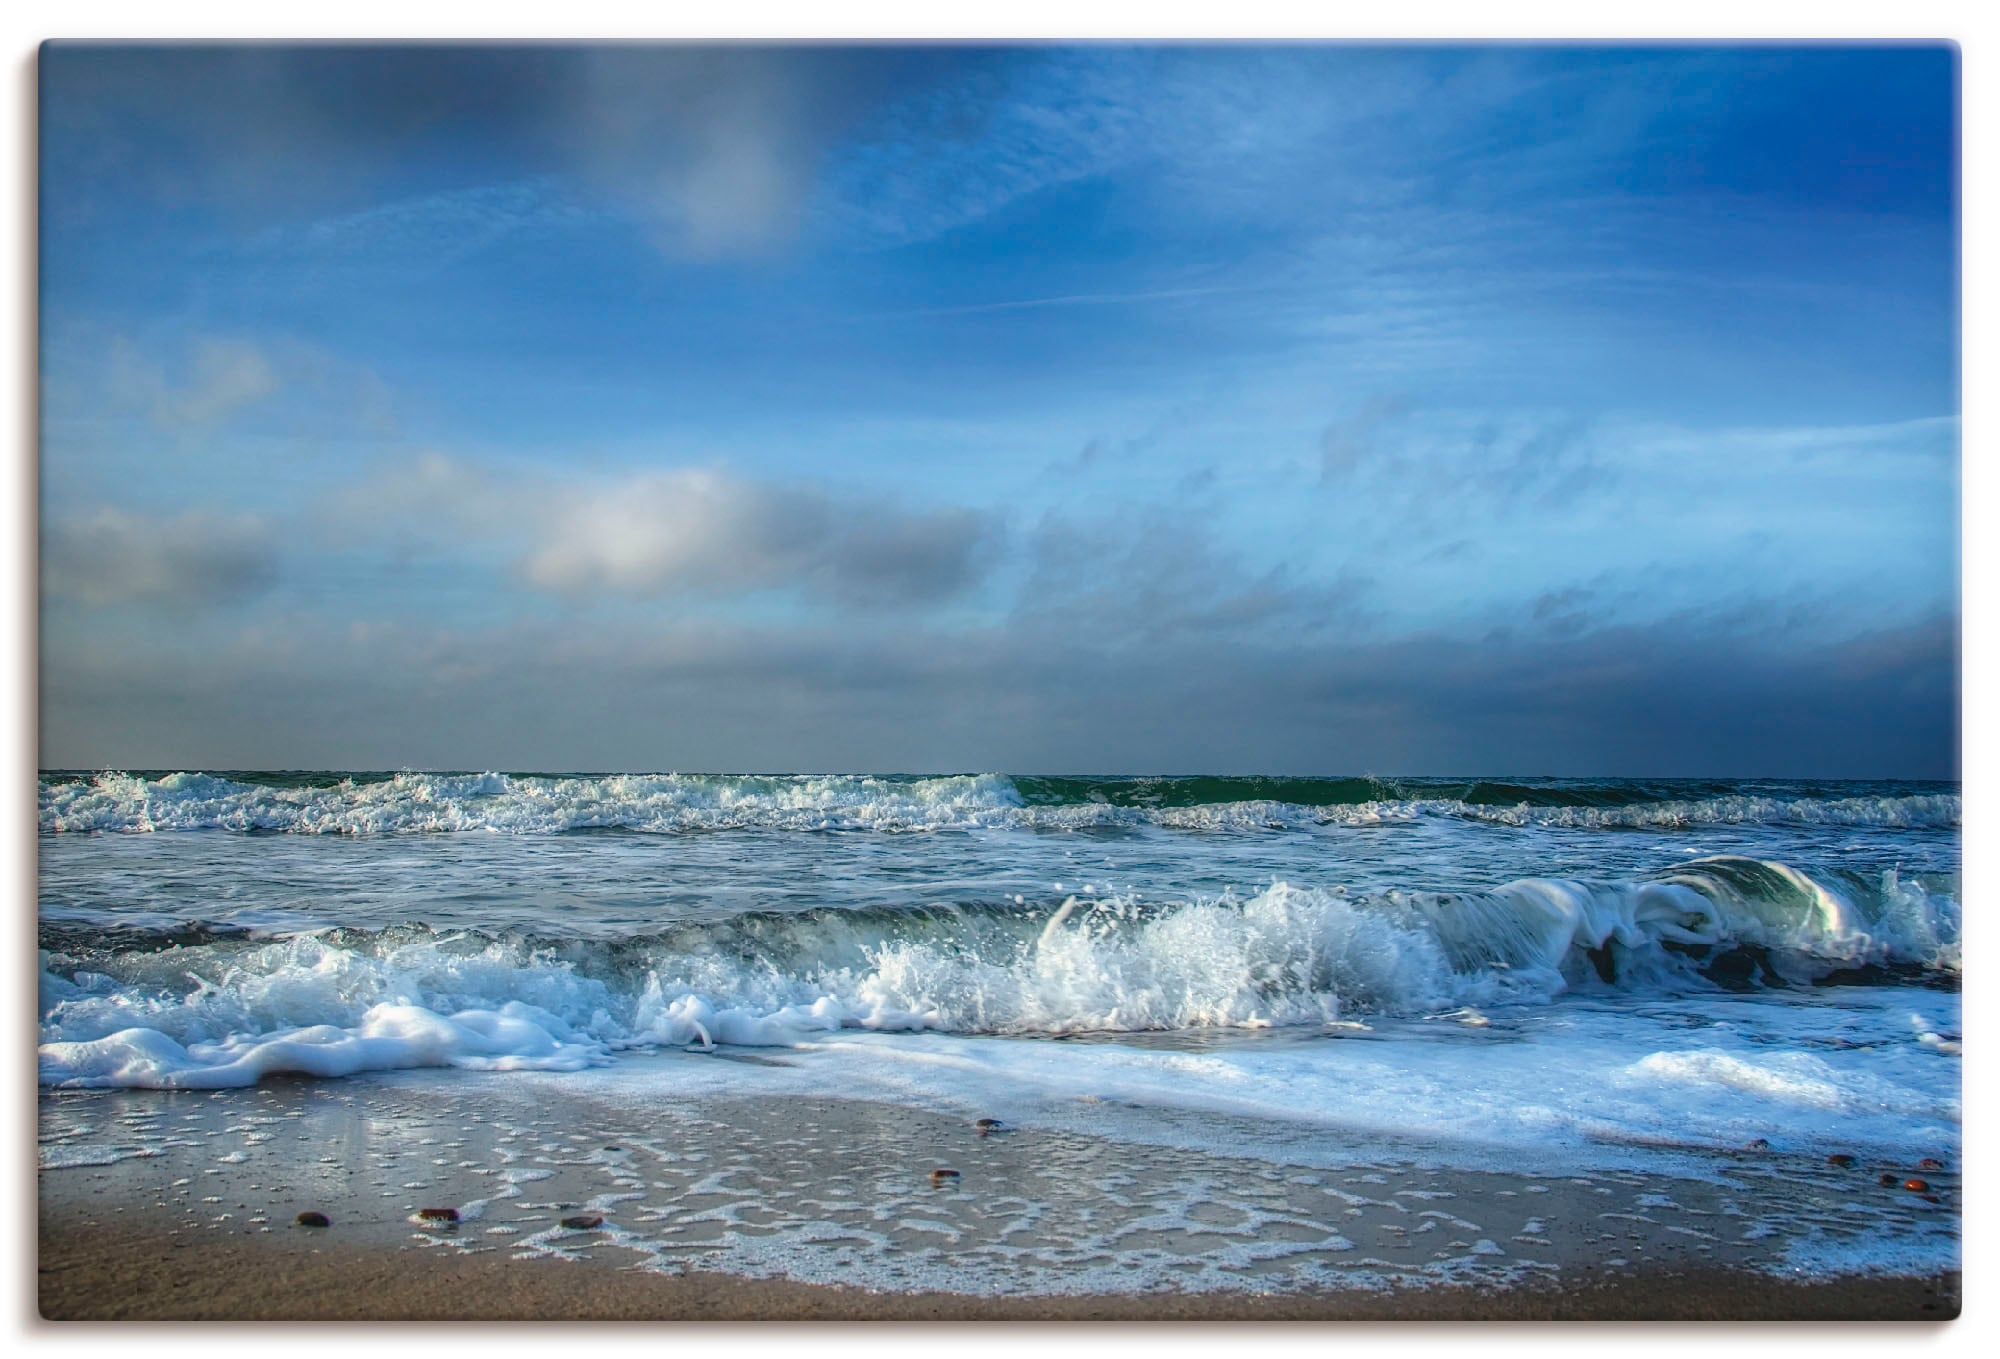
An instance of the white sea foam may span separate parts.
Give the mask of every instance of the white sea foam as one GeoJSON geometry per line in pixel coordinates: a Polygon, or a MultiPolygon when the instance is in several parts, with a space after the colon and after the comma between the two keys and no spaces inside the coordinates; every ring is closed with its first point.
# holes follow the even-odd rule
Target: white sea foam
{"type": "Polygon", "coordinates": [[[475,1070],[575,1070],[606,1060],[602,1045],[594,1041],[566,1042],[552,1035],[530,1008],[511,1003],[495,1011],[460,1011],[447,1018],[417,1005],[377,1005],[348,1027],[320,1024],[256,1035],[233,1035],[216,1042],[183,1045],[155,1028],[127,1028],[93,1040],[48,1042],[40,1047],[39,1066],[43,1083],[73,1087],[222,1088],[252,1085],[265,1075],[280,1072],[326,1077],[351,1075],[361,1071],[445,1067],[475,1070]]]}
{"type": "Polygon", "coordinates": [[[1880,1041],[1908,1001],[1899,988],[1846,988],[1835,1003],[1792,1007],[1736,996],[1632,1007],[1608,1003],[1575,1006],[1530,1025],[1432,1034],[1422,1042],[1406,1024],[1233,1042],[1197,1052],[1106,1042],[1057,1045],[945,1034],[832,1033],[789,1049],[783,1067],[641,1057],[559,1079],[576,1094],[645,1109],[713,1095],[853,1098],[971,1118],[1001,1116],[1011,1129],[1041,1128],[1295,1164],[1339,1165],[1361,1157],[1436,1153],[1441,1163],[1496,1169],[1573,1170],[1649,1159],[1702,1178],[1728,1171],[1696,1148],[1739,1149],[1761,1137],[1783,1153],[1863,1152],[1909,1163],[1922,1156],[1957,1157],[1962,1114],[1958,1062],[1911,1038],[1880,1041]]]}
{"type": "Polygon", "coordinates": [[[1059,829],[1127,826],[1192,831],[1229,831],[1364,826],[1435,817],[1577,829],[1678,828],[1766,823],[1807,826],[1950,827],[1960,824],[1961,798],[1953,793],[1827,798],[1743,794],[1605,806],[1474,803],[1451,797],[1412,797],[1322,804],[1250,798],[1157,806],[1114,805],[1097,799],[1029,805],[1012,779],[994,774],[902,779],[867,776],[723,776],[668,774],[565,777],[521,775],[405,773],[374,781],[345,781],[329,786],[271,786],[182,771],[152,779],[108,771],[90,779],[44,781],[39,789],[39,826],[46,833],[222,830],[348,835],[413,834],[483,831],[523,835],[612,828],[649,832],[682,832],[753,827],[792,830],[926,831],[1017,827],[1059,829]]]}
{"type": "Polygon", "coordinates": [[[1890,873],[1868,896],[1838,891],[1785,865],[1720,857],[1683,864],[1655,881],[1610,885],[1528,878],[1482,893],[1360,893],[1276,884],[1244,901],[1226,895],[1160,907],[1119,897],[1067,901],[1054,912],[1009,907],[939,913],[826,911],[690,925],[616,943],[553,942],[412,929],[338,932],[123,953],[82,966],[52,953],[43,955],[41,1080],[49,1085],[231,1085],[283,1070],[324,1076],[395,1067],[581,1069],[625,1048],[665,1045],[784,1045],[843,1030],[1041,1035],[1162,1030],[1313,1028],[1364,1017],[1436,1015],[1462,1029],[1467,1012],[1543,1002],[1565,992],[1634,994],[1709,986],[1699,969],[1718,950],[1750,946],[1769,975],[1795,981],[1866,964],[1950,971],[1958,967],[1958,905],[1890,873]]]}
{"type": "Polygon", "coordinates": [[[41,1144],[37,1149],[37,1166],[42,1170],[102,1167],[128,1160],[149,1158],[158,1154],[158,1148],[142,1145],[117,1145],[94,1143],[61,1142],[41,1144]]]}
{"type": "Polygon", "coordinates": [[[1633,1070],[1645,1076],[1692,1085],[1708,1085],[1764,1097],[1831,1109],[1839,1106],[1844,1094],[1836,1082],[1827,1078],[1829,1073],[1824,1061],[1802,1054],[1782,1054],[1754,1062],[1714,1050],[1656,1052],[1639,1061],[1633,1070]]]}

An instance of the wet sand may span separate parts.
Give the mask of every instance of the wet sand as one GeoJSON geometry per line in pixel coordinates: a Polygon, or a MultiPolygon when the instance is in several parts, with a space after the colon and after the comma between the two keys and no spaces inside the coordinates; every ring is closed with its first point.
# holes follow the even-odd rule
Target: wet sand
{"type": "Polygon", "coordinates": [[[577,1083],[465,1081],[404,1075],[215,1092],[44,1092],[40,1104],[39,1301],[47,1319],[1292,1319],[1946,1320],[1958,1314],[1957,1233],[1957,1175],[1931,1171],[1929,1196],[1903,1190],[1898,1169],[1750,1152],[1723,1157],[1701,1178],[1619,1167],[1492,1171],[1308,1144],[1277,1162],[1024,1128],[984,1136],[972,1120],[862,1101],[734,1099],[668,1109],[551,1096],[577,1083]],[[1816,1261],[1854,1255],[1925,1262],[1894,1276],[1837,1274],[1816,1261]],[[326,1213],[330,1228],[293,1225],[306,1210],[326,1213]],[[450,1208],[457,1222],[425,1221],[423,1208],[450,1208]]]}
{"type": "Polygon", "coordinates": [[[86,1228],[43,1216],[38,1277],[41,1315],[49,1320],[1013,1320],[1018,1321],[1331,1320],[1824,1320],[1942,1321],[1959,1314],[1959,1275],[1798,1283],[1728,1272],[1666,1272],[1609,1278],[1580,1277],[1504,1290],[1437,1287],[1387,1293],[1112,1295],[1022,1298],[892,1293],[695,1271],[669,1277],[596,1262],[557,1263],[429,1252],[413,1263],[407,1250],[289,1234],[268,1240],[191,1240],[146,1226],[86,1228]]]}

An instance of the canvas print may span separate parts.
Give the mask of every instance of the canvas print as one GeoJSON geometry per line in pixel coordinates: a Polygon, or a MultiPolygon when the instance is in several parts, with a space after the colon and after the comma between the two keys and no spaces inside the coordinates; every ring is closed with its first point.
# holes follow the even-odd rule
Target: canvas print
{"type": "Polygon", "coordinates": [[[1950,1319],[1960,1310],[1959,53],[1951,43],[52,44],[39,52],[38,1300],[47,1319],[1950,1319]]]}

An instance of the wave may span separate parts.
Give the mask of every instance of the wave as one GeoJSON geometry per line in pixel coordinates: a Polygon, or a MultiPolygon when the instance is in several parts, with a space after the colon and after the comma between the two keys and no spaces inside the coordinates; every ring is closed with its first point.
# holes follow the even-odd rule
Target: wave
{"type": "Polygon", "coordinates": [[[919,832],[951,829],[1145,827],[1200,831],[1295,830],[1388,824],[1428,817],[1580,829],[1667,828],[1754,824],[1956,828],[1961,818],[1961,796],[1942,785],[1603,782],[1232,778],[1060,778],[980,774],[933,777],[841,776],[400,774],[223,776],[192,772],[108,773],[44,776],[39,787],[38,824],[43,833],[201,831],[360,835],[472,832],[543,834],[588,830],[675,832],[741,829],[919,832]]]}
{"type": "Polygon", "coordinates": [[[1322,1026],[1368,1016],[1463,1015],[1466,1008],[1540,1003],[1577,988],[1614,995],[1690,987],[1794,985],[1884,973],[1954,985],[1960,964],[1958,902],[1891,872],[1869,882],[1738,857],[1689,861],[1645,881],[1605,884],[1531,877],[1478,893],[1359,892],[1276,883],[1247,900],[1230,895],[1166,905],[1072,897],[1052,910],[1012,902],[919,911],[857,910],[747,915],[612,941],[437,931],[418,925],[380,931],[341,929],[280,938],[188,930],[165,936],[44,926],[39,1074],[46,1086],[241,1086],[278,1071],[326,1076],[397,1067],[582,1069],[644,1045],[789,1044],[842,1028],[1043,1036],[1169,1030],[1322,1026]]]}

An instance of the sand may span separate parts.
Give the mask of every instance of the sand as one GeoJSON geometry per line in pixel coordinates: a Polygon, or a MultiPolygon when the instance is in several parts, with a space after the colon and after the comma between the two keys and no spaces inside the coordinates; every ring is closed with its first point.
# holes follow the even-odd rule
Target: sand
{"type": "Polygon", "coordinates": [[[1443,1287],[1392,1293],[1352,1292],[1254,1296],[1218,1294],[1020,1298],[888,1293],[696,1271],[670,1278],[598,1262],[561,1263],[427,1252],[414,1262],[409,1251],[307,1237],[303,1228],[269,1240],[190,1240],[147,1225],[85,1228],[43,1216],[38,1278],[41,1315],[49,1320],[857,1320],[1360,1320],[1947,1320],[1959,1314],[1959,1275],[1801,1283],[1719,1271],[1590,1278],[1497,1291],[1443,1287]]]}
{"type": "Polygon", "coordinates": [[[1502,1172],[1319,1150],[1303,1164],[1279,1164],[1028,1130],[982,1137],[970,1120],[855,1100],[737,1100],[646,1111],[549,1096],[541,1082],[440,1082],[414,1074],[328,1082],[276,1082],[247,1092],[42,1094],[38,1267],[41,1315],[53,1319],[1216,1320],[1949,1320],[1960,1311],[1959,1273],[1927,1265],[1892,1276],[1837,1276],[1786,1252],[1801,1235],[1837,1247],[1892,1237],[1930,1247],[1907,1258],[1934,1261],[1957,1236],[1956,1175],[1933,1173],[1936,1202],[1877,1183],[1885,1168],[1746,1153],[1706,1180],[1624,1170],[1502,1172]],[[429,1205],[463,1210],[463,1222],[439,1227],[414,1220],[429,1205]],[[562,1217],[601,1212],[603,1230],[563,1230],[562,1217]],[[300,1210],[326,1212],[331,1228],[294,1226],[300,1210]],[[963,1173],[934,1185],[928,1171],[944,1163],[963,1173]]]}

